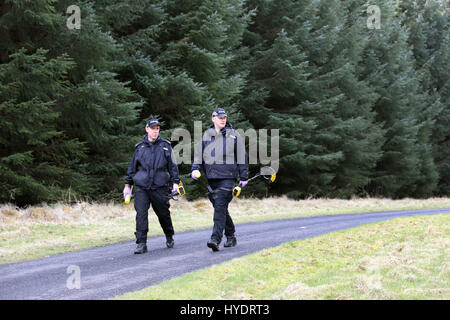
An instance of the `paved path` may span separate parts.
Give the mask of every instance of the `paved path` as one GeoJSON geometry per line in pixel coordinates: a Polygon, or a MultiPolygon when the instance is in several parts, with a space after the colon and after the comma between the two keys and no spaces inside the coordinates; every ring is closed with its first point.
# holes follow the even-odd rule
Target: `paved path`
{"type": "Polygon", "coordinates": [[[298,240],[374,222],[408,216],[450,213],[450,209],[438,209],[411,210],[354,214],[343,214],[240,224],[235,227],[239,245],[231,248],[223,248],[223,241],[219,252],[214,252],[205,246],[212,229],[187,232],[174,235],[175,247],[171,249],[165,248],[165,237],[148,238],[148,253],[134,256],[135,243],[131,241],[80,251],[62,254],[42,259],[5,265],[0,265],[0,299],[107,299],[156,284],[177,276],[267,248],[273,247],[289,241],[298,240]],[[80,271],[80,289],[67,289],[67,281],[75,276],[76,270],[80,271]],[[68,270],[69,266],[77,266],[73,269],[68,270]]]}

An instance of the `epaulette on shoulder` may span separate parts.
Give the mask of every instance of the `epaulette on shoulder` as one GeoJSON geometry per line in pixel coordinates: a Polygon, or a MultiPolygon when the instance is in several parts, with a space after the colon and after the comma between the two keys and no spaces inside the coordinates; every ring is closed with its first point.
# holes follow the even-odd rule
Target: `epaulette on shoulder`
{"type": "Polygon", "coordinates": [[[135,148],[136,148],[142,144],[143,144],[143,141],[141,141],[135,144],[135,148]]]}
{"type": "Polygon", "coordinates": [[[171,142],[170,141],[163,138],[161,138],[162,142],[164,142],[170,145],[171,145],[171,142]]]}

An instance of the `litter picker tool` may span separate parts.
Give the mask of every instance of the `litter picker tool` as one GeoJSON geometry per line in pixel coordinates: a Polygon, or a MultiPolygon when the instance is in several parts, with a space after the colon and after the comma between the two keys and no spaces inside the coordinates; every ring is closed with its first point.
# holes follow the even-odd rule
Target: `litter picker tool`
{"type": "Polygon", "coordinates": [[[169,196],[170,199],[177,201],[179,200],[178,197],[181,196],[181,197],[185,195],[186,194],[185,189],[183,185],[181,180],[180,180],[178,188],[178,190],[170,193],[169,196]]]}
{"type": "MultiPolygon", "coordinates": [[[[130,193],[131,194],[127,194],[124,201],[125,204],[129,204],[131,200],[132,194],[130,193]]],[[[133,186],[131,186],[131,193],[133,190],[133,186]]]]}
{"type": "MultiPolygon", "coordinates": [[[[273,183],[276,179],[276,174],[275,170],[271,167],[265,166],[260,169],[260,172],[248,180],[248,182],[249,182],[257,178],[261,179],[268,184],[269,184],[273,183]]],[[[232,190],[233,196],[237,197],[241,194],[242,188],[238,186],[237,186],[232,190]]]]}

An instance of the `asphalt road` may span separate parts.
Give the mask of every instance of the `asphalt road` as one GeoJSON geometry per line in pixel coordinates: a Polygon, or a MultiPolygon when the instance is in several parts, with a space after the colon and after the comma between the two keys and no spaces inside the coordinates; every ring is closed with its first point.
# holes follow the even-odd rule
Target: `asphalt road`
{"type": "Polygon", "coordinates": [[[211,234],[211,229],[187,232],[174,235],[175,247],[171,249],[165,248],[165,237],[150,237],[147,244],[149,252],[141,255],[134,255],[135,243],[131,241],[80,251],[62,254],[42,259],[5,265],[0,265],[0,300],[27,299],[106,299],[145,288],[192,271],[203,268],[287,242],[311,237],[374,222],[408,216],[450,213],[449,209],[431,209],[332,215],[241,224],[236,225],[237,247],[223,248],[223,240],[219,252],[214,252],[205,245],[211,234]]]}

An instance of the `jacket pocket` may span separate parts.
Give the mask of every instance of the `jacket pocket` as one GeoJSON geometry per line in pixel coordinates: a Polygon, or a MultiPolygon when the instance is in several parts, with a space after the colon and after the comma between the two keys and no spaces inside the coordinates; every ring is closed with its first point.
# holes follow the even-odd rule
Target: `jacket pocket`
{"type": "Polygon", "coordinates": [[[168,173],[164,172],[166,171],[162,169],[156,171],[153,182],[155,186],[166,186],[169,182],[169,177],[168,173]]]}
{"type": "Polygon", "coordinates": [[[136,186],[147,188],[149,187],[149,182],[148,175],[147,171],[140,169],[133,177],[133,181],[136,186]]]}

